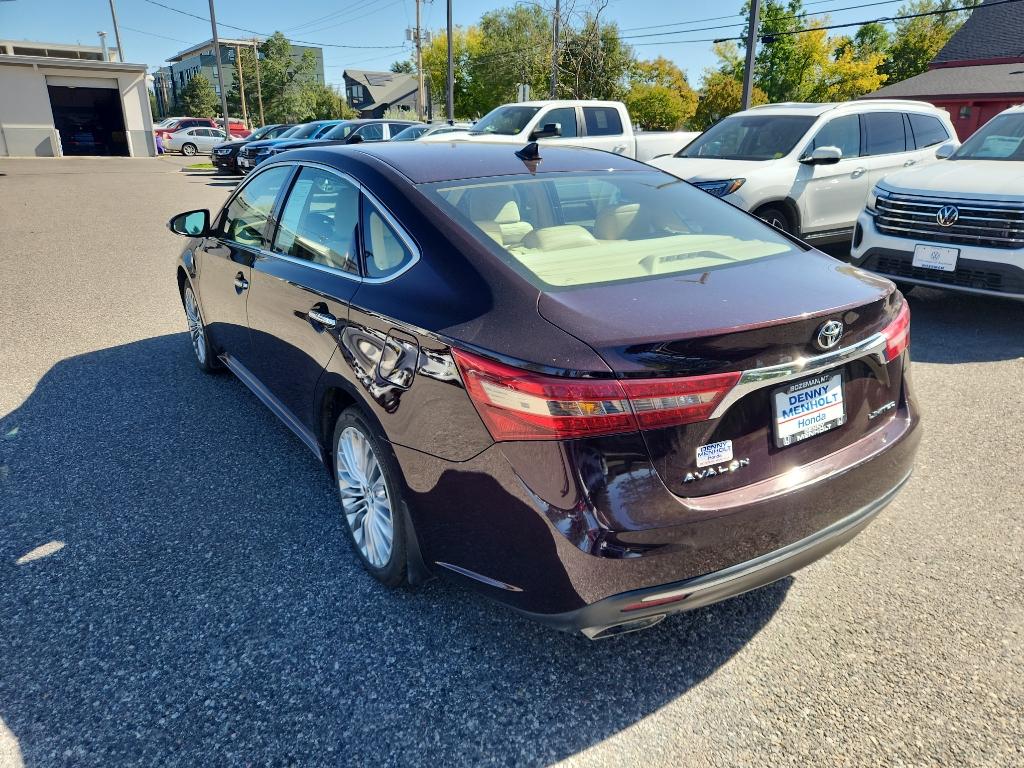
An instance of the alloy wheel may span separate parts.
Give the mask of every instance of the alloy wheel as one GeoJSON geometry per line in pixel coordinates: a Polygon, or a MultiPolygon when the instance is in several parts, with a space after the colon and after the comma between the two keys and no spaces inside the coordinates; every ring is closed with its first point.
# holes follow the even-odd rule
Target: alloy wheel
{"type": "Polygon", "coordinates": [[[357,547],[365,559],[375,568],[385,568],[391,557],[394,534],[394,520],[391,502],[380,463],[367,438],[359,429],[349,426],[344,429],[338,441],[335,460],[337,479],[344,513],[357,547]]]}
{"type": "Polygon", "coordinates": [[[197,149],[194,145],[190,144],[185,144],[182,148],[182,154],[189,156],[193,156],[197,153],[197,149]]]}
{"type": "Polygon", "coordinates": [[[205,335],[205,330],[199,308],[191,286],[187,286],[184,293],[184,304],[189,332],[196,357],[201,365],[206,365],[207,351],[205,335]]]}

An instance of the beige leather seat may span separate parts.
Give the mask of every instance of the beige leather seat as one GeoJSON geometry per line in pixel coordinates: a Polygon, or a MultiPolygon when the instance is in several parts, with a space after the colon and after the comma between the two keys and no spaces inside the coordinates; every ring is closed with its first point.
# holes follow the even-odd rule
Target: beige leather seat
{"type": "Polygon", "coordinates": [[[496,185],[468,190],[466,194],[469,218],[489,236],[504,247],[519,245],[523,239],[533,228],[530,223],[521,220],[520,213],[511,188],[504,185],[496,185]]]}
{"type": "Polygon", "coordinates": [[[522,242],[523,246],[530,249],[546,251],[556,251],[593,245],[596,241],[593,235],[583,227],[578,225],[559,225],[532,230],[524,237],[522,242]]]}
{"type": "Polygon", "coordinates": [[[594,234],[599,240],[616,240],[627,239],[627,234],[636,222],[641,206],[637,203],[612,206],[607,206],[600,211],[595,219],[594,234]]]}

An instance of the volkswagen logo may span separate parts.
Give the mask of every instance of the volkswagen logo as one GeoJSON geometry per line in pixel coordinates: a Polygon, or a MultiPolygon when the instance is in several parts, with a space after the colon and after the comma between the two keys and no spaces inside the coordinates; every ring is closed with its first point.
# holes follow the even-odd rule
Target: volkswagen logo
{"type": "Polygon", "coordinates": [[[949,227],[957,222],[959,215],[959,211],[957,207],[952,205],[945,205],[936,212],[936,220],[939,225],[943,227],[949,227]]]}
{"type": "Polygon", "coordinates": [[[822,324],[818,330],[816,340],[815,340],[818,347],[823,350],[827,350],[831,349],[837,345],[842,337],[844,329],[842,322],[835,320],[831,320],[822,324]]]}

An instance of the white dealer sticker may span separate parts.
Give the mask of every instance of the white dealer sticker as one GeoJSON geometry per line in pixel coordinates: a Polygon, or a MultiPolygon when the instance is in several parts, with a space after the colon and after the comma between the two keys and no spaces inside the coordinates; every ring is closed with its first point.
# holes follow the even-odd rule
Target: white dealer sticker
{"type": "Polygon", "coordinates": [[[733,451],[731,439],[723,441],[704,445],[697,447],[696,452],[696,463],[699,468],[731,461],[733,458],[733,451]]]}

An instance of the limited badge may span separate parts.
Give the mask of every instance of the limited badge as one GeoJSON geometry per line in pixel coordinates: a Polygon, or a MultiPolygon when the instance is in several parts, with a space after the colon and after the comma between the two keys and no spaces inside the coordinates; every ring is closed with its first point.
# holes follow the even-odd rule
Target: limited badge
{"type": "Polygon", "coordinates": [[[731,461],[733,458],[733,451],[731,439],[719,442],[703,445],[696,448],[696,461],[697,467],[705,467],[731,461]]]}

